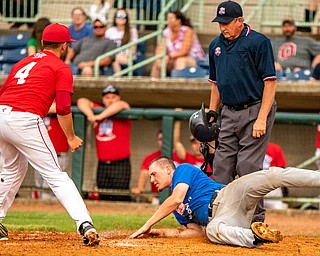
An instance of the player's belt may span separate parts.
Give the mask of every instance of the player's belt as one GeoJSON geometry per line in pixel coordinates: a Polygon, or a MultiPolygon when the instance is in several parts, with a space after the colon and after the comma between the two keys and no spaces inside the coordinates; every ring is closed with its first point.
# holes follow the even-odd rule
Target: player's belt
{"type": "Polygon", "coordinates": [[[215,190],[210,200],[210,202],[208,206],[208,217],[211,218],[212,216],[212,210],[214,201],[218,195],[218,194],[220,190],[215,190]]]}
{"type": "Polygon", "coordinates": [[[261,103],[261,100],[258,100],[253,102],[240,106],[227,106],[230,110],[239,111],[245,109],[246,109],[259,103],[261,103]]]}

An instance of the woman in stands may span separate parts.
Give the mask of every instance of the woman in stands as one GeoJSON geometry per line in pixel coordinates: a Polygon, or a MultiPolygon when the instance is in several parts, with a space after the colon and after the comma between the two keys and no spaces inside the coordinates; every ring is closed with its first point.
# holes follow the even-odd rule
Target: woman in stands
{"type": "MultiPolygon", "coordinates": [[[[122,46],[130,42],[134,42],[138,40],[138,33],[136,28],[130,26],[128,12],[123,8],[119,8],[115,13],[113,22],[113,26],[107,29],[105,36],[109,39],[114,41],[118,47],[122,46]]],[[[113,63],[113,72],[115,73],[121,71],[121,65],[127,65],[129,58],[129,50],[125,50],[120,52],[116,55],[115,60],[113,63]]],[[[137,47],[133,45],[132,49],[133,53],[133,58],[136,59],[135,55],[137,47]]]]}
{"type": "MultiPolygon", "coordinates": [[[[197,36],[193,29],[189,19],[184,16],[181,12],[177,10],[178,11],[170,11],[167,16],[167,27],[163,30],[163,35],[166,41],[166,56],[167,72],[169,72],[173,69],[181,70],[187,67],[193,67],[197,66],[197,61],[203,61],[205,58],[205,54],[201,46],[197,36]]],[[[162,60],[158,58],[154,63],[151,72],[151,77],[160,77],[161,71],[161,66],[162,60]]],[[[162,44],[160,43],[156,49],[156,54],[160,54],[162,51],[162,44]]]]}
{"type": "Polygon", "coordinates": [[[32,55],[42,50],[41,47],[41,41],[42,35],[44,28],[50,24],[50,20],[48,18],[42,17],[44,18],[39,18],[33,25],[33,29],[31,33],[31,37],[27,43],[28,55],[32,55]]]}

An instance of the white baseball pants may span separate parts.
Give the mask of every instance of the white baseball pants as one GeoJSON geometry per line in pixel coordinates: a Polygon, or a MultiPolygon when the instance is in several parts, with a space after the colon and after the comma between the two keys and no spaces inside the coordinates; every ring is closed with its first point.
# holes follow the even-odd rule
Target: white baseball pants
{"type": "Polygon", "coordinates": [[[258,171],[241,177],[230,183],[226,187],[222,188],[214,202],[213,207],[213,211],[211,220],[207,226],[206,233],[210,241],[214,243],[234,245],[252,248],[256,246],[253,244],[254,236],[250,228],[253,216],[257,203],[269,192],[280,187],[320,187],[320,172],[295,168],[288,168],[284,169],[277,167],[272,167],[268,170],[258,171]]]}
{"type": "Polygon", "coordinates": [[[77,230],[82,223],[86,221],[92,222],[85,204],[73,182],[66,173],[61,170],[58,162],[57,155],[52,144],[42,119],[40,116],[31,113],[23,112],[14,112],[4,106],[0,106],[0,148],[3,159],[3,169],[0,175],[0,222],[4,219],[9,208],[12,204],[26,174],[28,167],[28,162],[36,169],[46,181],[60,202],[65,208],[76,223],[77,230]]]}

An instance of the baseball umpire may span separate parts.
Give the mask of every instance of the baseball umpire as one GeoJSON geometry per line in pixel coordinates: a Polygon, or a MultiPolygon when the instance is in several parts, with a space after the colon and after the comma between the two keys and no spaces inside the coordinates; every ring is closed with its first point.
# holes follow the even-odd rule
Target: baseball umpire
{"type": "MultiPolygon", "coordinates": [[[[73,92],[73,78],[70,68],[61,60],[67,52],[69,42],[74,42],[67,27],[56,22],[46,27],[43,33],[42,40],[44,50],[22,60],[16,64],[0,89],[0,148],[4,163],[3,170],[0,174],[0,222],[4,219],[9,208],[12,204],[26,174],[28,167],[28,162],[42,175],[60,202],[66,209],[76,223],[77,229],[84,239],[84,243],[90,245],[99,245],[99,236],[92,224],[92,220],[84,203],[75,185],[66,173],[62,171],[59,165],[56,153],[43,121],[55,97],[56,100],[56,108],[58,120],[66,136],[72,152],[76,151],[82,144],[82,140],[74,134],[71,107],[71,96],[73,92]]],[[[8,239],[7,235],[2,235],[2,240],[8,239]]]]}
{"type": "MultiPolygon", "coordinates": [[[[270,40],[263,35],[251,29],[249,25],[243,23],[243,11],[239,4],[233,1],[226,1],[219,4],[216,15],[212,22],[218,22],[221,34],[210,43],[209,50],[209,81],[211,85],[210,109],[217,112],[222,102],[221,119],[221,128],[218,140],[219,144],[216,150],[213,165],[213,175],[216,182],[227,184],[236,178],[262,169],[262,165],[275,117],[276,107],[275,96],[276,80],[273,53],[270,40]]],[[[263,221],[265,213],[261,203],[257,209],[257,213],[254,218],[255,221],[263,221]]]]}

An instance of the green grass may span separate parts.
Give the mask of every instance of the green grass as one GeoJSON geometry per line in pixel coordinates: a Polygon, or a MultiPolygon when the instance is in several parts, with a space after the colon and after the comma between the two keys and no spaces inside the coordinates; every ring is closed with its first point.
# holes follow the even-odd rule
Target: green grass
{"type": "MultiPolygon", "coordinates": [[[[71,232],[75,232],[75,223],[67,213],[57,212],[52,213],[40,212],[16,211],[9,211],[7,215],[2,223],[10,230],[25,231],[42,231],[71,232]]],[[[152,216],[149,214],[93,214],[91,216],[95,226],[99,231],[118,230],[134,230],[139,228],[152,216]]],[[[179,226],[173,215],[171,215],[161,221],[153,227],[160,228],[175,228],[179,226]]]]}

